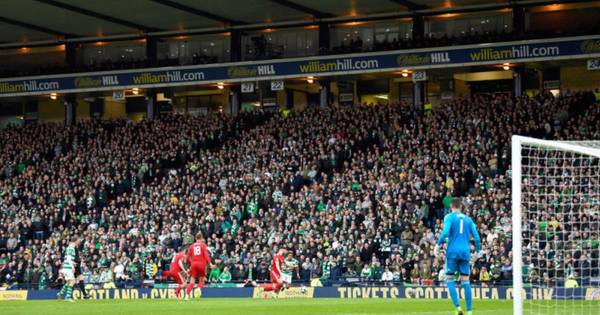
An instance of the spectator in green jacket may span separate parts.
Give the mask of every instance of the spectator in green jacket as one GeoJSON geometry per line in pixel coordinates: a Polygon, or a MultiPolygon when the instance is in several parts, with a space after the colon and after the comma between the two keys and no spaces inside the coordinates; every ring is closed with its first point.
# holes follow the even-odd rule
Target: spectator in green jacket
{"type": "MultiPolygon", "coordinates": [[[[223,283],[227,283],[231,281],[232,277],[232,276],[227,266],[225,266],[219,276],[219,282],[223,283]]],[[[211,274],[212,276],[212,271],[211,274]]]]}
{"type": "Polygon", "coordinates": [[[212,283],[214,283],[220,280],[221,271],[220,270],[219,266],[216,266],[215,268],[211,270],[209,276],[208,281],[212,283]]]}
{"type": "Polygon", "coordinates": [[[361,277],[364,279],[371,279],[372,274],[372,270],[370,266],[367,264],[365,264],[361,272],[361,277]]]}

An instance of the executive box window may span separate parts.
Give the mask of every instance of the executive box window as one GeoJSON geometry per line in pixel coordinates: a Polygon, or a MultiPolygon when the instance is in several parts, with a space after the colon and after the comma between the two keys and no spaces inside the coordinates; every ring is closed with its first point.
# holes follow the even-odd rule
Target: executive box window
{"type": "Polygon", "coordinates": [[[331,32],[331,40],[334,51],[344,52],[345,50],[362,51],[379,50],[380,46],[388,44],[392,45],[395,43],[411,39],[412,35],[412,21],[408,19],[406,20],[400,20],[368,23],[364,22],[353,22],[338,24],[332,27],[331,32]]]}
{"type": "Polygon", "coordinates": [[[98,42],[81,45],[78,52],[78,63],[85,65],[99,65],[109,63],[114,63],[125,62],[129,63],[136,62],[140,62],[146,59],[146,55],[145,40],[136,40],[134,41],[104,42],[98,42]]]}
{"type": "Polygon", "coordinates": [[[316,55],[318,51],[318,28],[292,28],[290,29],[270,29],[252,32],[246,32],[242,38],[242,50],[244,60],[252,60],[271,59],[285,57],[296,57],[316,55]]]}
{"type": "Polygon", "coordinates": [[[228,34],[222,34],[191,36],[183,36],[172,38],[164,39],[157,44],[157,58],[160,60],[173,60],[177,64],[181,65],[190,64],[200,64],[220,62],[225,62],[230,60],[230,38],[228,34]]]}
{"type": "Polygon", "coordinates": [[[6,49],[0,50],[0,74],[19,75],[28,74],[33,70],[34,75],[38,69],[40,73],[43,70],[50,70],[56,67],[65,67],[65,45],[55,45],[57,46],[39,47],[32,47],[34,48],[25,47],[14,49],[6,49]]]}
{"type": "Polygon", "coordinates": [[[487,13],[461,14],[447,14],[428,18],[425,22],[425,33],[434,38],[440,38],[445,36],[450,37],[458,37],[473,34],[483,34],[491,32],[495,33],[512,32],[512,12],[489,12],[487,13]]]}
{"type": "Polygon", "coordinates": [[[598,18],[600,15],[600,4],[597,0],[596,3],[579,3],[541,6],[530,9],[526,14],[526,30],[538,33],[555,33],[559,32],[577,34],[596,33],[600,26],[600,22],[598,18]]]}

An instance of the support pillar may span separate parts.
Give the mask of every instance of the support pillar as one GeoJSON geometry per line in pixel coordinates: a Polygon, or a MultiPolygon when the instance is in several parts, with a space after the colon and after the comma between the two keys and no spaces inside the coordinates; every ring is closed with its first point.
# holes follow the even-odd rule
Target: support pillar
{"type": "Polygon", "coordinates": [[[294,106],[294,91],[290,89],[286,88],[285,89],[285,107],[288,109],[292,109],[294,106]]]}
{"type": "Polygon", "coordinates": [[[231,32],[230,43],[230,60],[231,62],[242,61],[242,35],[240,31],[238,30],[232,30],[231,32]]]}
{"type": "Polygon", "coordinates": [[[421,15],[414,15],[413,17],[413,21],[412,38],[415,39],[423,39],[425,36],[424,17],[421,15]]]}
{"type": "Polygon", "coordinates": [[[77,48],[76,43],[69,42],[65,44],[65,61],[68,66],[72,68],[76,67],[77,65],[77,54],[76,52],[77,48]]]}
{"type": "Polygon", "coordinates": [[[154,37],[149,36],[147,37],[146,38],[146,47],[145,45],[146,53],[146,57],[147,61],[150,66],[156,66],[158,63],[158,56],[157,39],[154,37]]]}
{"type": "Polygon", "coordinates": [[[65,125],[70,126],[74,124],[75,123],[76,115],[76,106],[75,101],[76,103],[75,95],[69,94],[67,94],[64,101],[64,117],[65,125]]]}
{"type": "Polygon", "coordinates": [[[526,22],[525,15],[526,17],[525,10],[522,6],[514,6],[513,9],[513,29],[517,34],[521,35],[525,33],[526,22]]]}
{"type": "Polygon", "coordinates": [[[416,81],[418,82],[413,82],[413,108],[420,112],[421,110],[422,112],[424,104],[425,98],[425,81],[416,81]]]}
{"type": "Polygon", "coordinates": [[[241,87],[239,86],[234,86],[230,88],[229,97],[229,112],[230,112],[232,116],[237,116],[240,110],[240,99],[241,87]]]}
{"type": "Polygon", "coordinates": [[[524,69],[521,67],[517,67],[519,68],[514,68],[513,75],[513,93],[514,97],[518,97],[522,96],[523,92],[523,79],[524,69]]]}
{"type": "Polygon", "coordinates": [[[324,107],[329,105],[329,101],[330,83],[328,80],[321,80],[323,81],[319,81],[320,87],[320,95],[319,106],[324,107]]]}
{"type": "Polygon", "coordinates": [[[328,53],[330,49],[331,42],[330,37],[330,31],[329,24],[327,23],[319,23],[318,39],[319,45],[319,54],[322,55],[328,54],[328,53]]]}
{"type": "Polygon", "coordinates": [[[158,104],[156,95],[156,91],[152,90],[149,90],[146,97],[147,103],[146,120],[151,121],[157,118],[158,116],[158,104]]]}

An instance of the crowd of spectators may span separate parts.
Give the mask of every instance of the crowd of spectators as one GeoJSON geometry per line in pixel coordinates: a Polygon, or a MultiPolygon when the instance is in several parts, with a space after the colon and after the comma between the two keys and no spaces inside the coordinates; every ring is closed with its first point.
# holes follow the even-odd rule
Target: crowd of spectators
{"type": "MultiPolygon", "coordinates": [[[[167,115],[153,121],[136,124],[119,120],[79,122],[73,126],[42,124],[0,130],[0,283],[20,283],[38,288],[48,287],[60,280],[58,272],[67,241],[76,236],[83,240],[78,251],[85,280],[105,287],[139,285],[145,280],[162,281],[160,270],[167,268],[175,252],[194,241],[195,233],[203,232],[215,262],[208,281],[221,284],[268,280],[269,263],[275,249],[282,246],[292,251],[301,264],[293,279],[306,283],[318,279],[324,285],[353,280],[430,285],[445,280],[443,257],[435,257],[432,250],[453,197],[463,198],[466,210],[476,222],[482,238],[484,256],[473,264],[472,278],[483,285],[505,283],[512,279],[510,180],[510,135],[520,134],[549,139],[600,139],[600,112],[591,93],[579,93],[554,97],[550,94],[513,99],[506,96],[483,96],[454,100],[426,113],[405,104],[314,108],[283,114],[245,113],[238,116],[210,115],[199,117],[167,115]]],[[[531,258],[524,275],[537,282],[545,275],[535,273],[552,264],[553,273],[544,284],[569,276],[590,278],[598,269],[598,225],[586,224],[571,226],[566,220],[598,222],[600,214],[571,208],[567,215],[556,209],[531,216],[532,229],[541,229],[530,244],[526,258],[531,258]],[[568,239],[574,243],[567,258],[542,250],[568,239]]]]}

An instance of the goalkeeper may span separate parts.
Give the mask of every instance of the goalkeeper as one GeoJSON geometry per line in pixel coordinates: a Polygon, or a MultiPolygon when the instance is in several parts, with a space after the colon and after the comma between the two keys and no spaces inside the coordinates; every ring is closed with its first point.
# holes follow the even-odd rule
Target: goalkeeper
{"type": "Polygon", "coordinates": [[[447,284],[449,293],[456,310],[456,315],[462,315],[463,311],[460,307],[459,299],[453,276],[456,272],[460,273],[461,283],[465,291],[466,306],[468,315],[472,315],[472,295],[471,286],[469,281],[470,269],[470,240],[472,235],[475,242],[475,250],[479,256],[481,246],[480,237],[471,218],[461,212],[462,205],[460,199],[454,198],[451,203],[451,207],[453,212],[445,216],[443,226],[442,232],[434,250],[435,257],[438,256],[440,247],[448,237],[448,243],[446,253],[446,262],[447,284]]]}

